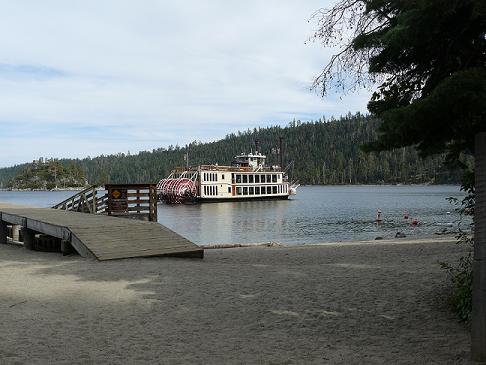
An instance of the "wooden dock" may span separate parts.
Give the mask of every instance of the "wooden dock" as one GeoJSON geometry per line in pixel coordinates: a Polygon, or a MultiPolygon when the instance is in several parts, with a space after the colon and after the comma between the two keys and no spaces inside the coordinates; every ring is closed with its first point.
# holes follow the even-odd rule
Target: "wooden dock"
{"type": "Polygon", "coordinates": [[[158,223],[124,218],[53,209],[4,206],[0,206],[0,243],[7,243],[7,225],[21,225],[25,248],[32,248],[36,234],[44,234],[61,239],[61,247],[67,247],[71,246],[83,257],[95,258],[99,260],[107,260],[138,257],[163,256],[203,257],[203,249],[171,230],[158,223]]]}

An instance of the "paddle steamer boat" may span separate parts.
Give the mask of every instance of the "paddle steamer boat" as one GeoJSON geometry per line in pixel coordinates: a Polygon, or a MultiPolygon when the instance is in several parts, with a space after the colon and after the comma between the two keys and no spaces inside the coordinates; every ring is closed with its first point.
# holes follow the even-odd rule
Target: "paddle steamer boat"
{"type": "Polygon", "coordinates": [[[256,153],[242,154],[235,157],[231,166],[207,165],[201,165],[191,168],[175,168],[167,178],[160,181],[157,186],[158,195],[160,200],[170,204],[177,204],[191,202],[212,202],[254,200],[288,199],[290,195],[295,195],[298,184],[289,182],[286,172],[279,166],[266,166],[266,156],[257,151],[256,153]]]}

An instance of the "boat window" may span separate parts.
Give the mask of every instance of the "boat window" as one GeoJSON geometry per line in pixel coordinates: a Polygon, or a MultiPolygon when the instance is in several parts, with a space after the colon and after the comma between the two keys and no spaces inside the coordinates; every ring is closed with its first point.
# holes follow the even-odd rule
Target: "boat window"
{"type": "Polygon", "coordinates": [[[243,187],[243,195],[248,195],[248,187],[243,187]]]}
{"type": "Polygon", "coordinates": [[[231,193],[231,187],[228,187],[228,193],[231,193]]]}
{"type": "Polygon", "coordinates": [[[241,183],[241,176],[242,175],[238,174],[236,176],[236,183],[241,183]]]}
{"type": "Polygon", "coordinates": [[[254,181],[254,175],[250,175],[248,176],[249,182],[249,183],[253,183],[254,181]]]}
{"type": "Polygon", "coordinates": [[[248,181],[248,175],[244,174],[243,175],[243,183],[247,183],[248,181]]]}
{"type": "Polygon", "coordinates": [[[249,195],[254,195],[254,187],[249,187],[249,195]]]}
{"type": "Polygon", "coordinates": [[[207,193],[206,185],[205,187],[204,185],[203,192],[204,190],[204,195],[208,194],[207,193]]]}
{"type": "MultiPolygon", "coordinates": [[[[255,187],[255,195],[260,195],[260,187],[255,187]]],[[[258,177],[258,176],[259,175],[255,176],[258,177]]]]}
{"type": "Polygon", "coordinates": [[[277,176],[278,175],[274,174],[272,176],[272,182],[276,183],[277,181],[277,176]]]}
{"type": "Polygon", "coordinates": [[[277,194],[277,186],[273,186],[272,188],[273,192],[273,194],[277,194]]]}
{"type": "Polygon", "coordinates": [[[271,186],[267,186],[266,189],[267,187],[267,194],[271,194],[271,186]]]}
{"type": "Polygon", "coordinates": [[[255,183],[259,183],[260,181],[260,175],[255,175],[255,183]]]}
{"type": "Polygon", "coordinates": [[[265,183],[265,176],[263,173],[261,176],[261,183],[265,183]]]}
{"type": "Polygon", "coordinates": [[[266,176],[266,181],[267,183],[271,183],[271,176],[272,175],[268,174],[266,176]]]}
{"type": "Polygon", "coordinates": [[[217,179],[217,175],[215,172],[214,177],[214,181],[215,181],[219,180],[217,179]]]}
{"type": "Polygon", "coordinates": [[[236,190],[236,194],[238,195],[242,195],[242,187],[237,187],[236,190]]]}
{"type": "Polygon", "coordinates": [[[224,176],[226,175],[222,174],[222,179],[223,181],[225,177],[224,176]]]}
{"type": "Polygon", "coordinates": [[[235,174],[233,173],[231,174],[232,178],[232,183],[233,183],[237,182],[235,180],[235,174]]]}
{"type": "Polygon", "coordinates": [[[219,187],[215,186],[215,195],[218,195],[218,188],[219,187]]]}

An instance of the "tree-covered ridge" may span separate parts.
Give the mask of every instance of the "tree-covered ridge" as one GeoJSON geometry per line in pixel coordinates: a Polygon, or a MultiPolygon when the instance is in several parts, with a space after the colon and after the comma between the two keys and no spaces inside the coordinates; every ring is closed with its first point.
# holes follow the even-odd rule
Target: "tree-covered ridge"
{"type": "MultiPolygon", "coordinates": [[[[376,138],[376,132],[380,124],[379,120],[359,114],[349,115],[338,120],[302,122],[298,121],[290,123],[287,127],[276,126],[229,134],[224,139],[209,143],[194,142],[184,147],[172,146],[151,151],[146,151],[133,155],[123,153],[79,160],[66,159],[58,161],[65,166],[72,164],[81,167],[90,183],[119,183],[156,182],[167,176],[175,166],[185,166],[184,153],[188,152],[191,165],[216,163],[221,164],[230,164],[235,155],[254,149],[256,139],[260,142],[260,150],[267,155],[269,164],[277,164],[278,157],[270,152],[278,147],[278,140],[280,136],[284,138],[284,155],[285,165],[292,164],[289,170],[292,179],[297,180],[304,184],[359,184],[394,183],[455,183],[459,181],[458,175],[449,173],[442,168],[443,156],[435,156],[422,161],[412,147],[392,151],[368,154],[361,151],[360,145],[376,138]]],[[[11,176],[11,169],[0,169],[0,183],[11,176]]]]}
{"type": "Polygon", "coordinates": [[[25,165],[6,185],[10,188],[19,189],[38,189],[49,190],[57,188],[63,188],[82,187],[86,185],[86,181],[84,173],[80,165],[73,162],[61,164],[58,160],[50,160],[45,162],[41,161],[34,161],[34,163],[25,165]]]}

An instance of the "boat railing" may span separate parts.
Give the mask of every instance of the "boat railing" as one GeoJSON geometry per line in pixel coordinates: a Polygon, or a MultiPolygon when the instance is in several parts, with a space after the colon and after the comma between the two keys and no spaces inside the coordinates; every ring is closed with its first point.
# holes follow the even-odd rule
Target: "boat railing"
{"type": "Polygon", "coordinates": [[[255,173],[264,172],[282,172],[273,167],[265,166],[260,166],[256,169],[249,167],[224,166],[214,165],[201,165],[200,168],[202,170],[213,171],[238,172],[251,172],[255,173]]]}

